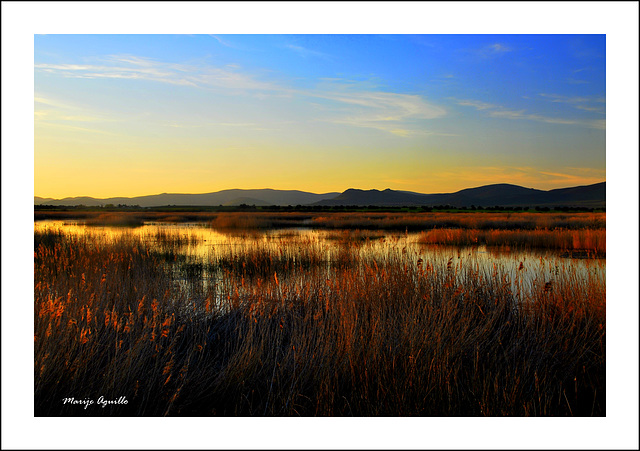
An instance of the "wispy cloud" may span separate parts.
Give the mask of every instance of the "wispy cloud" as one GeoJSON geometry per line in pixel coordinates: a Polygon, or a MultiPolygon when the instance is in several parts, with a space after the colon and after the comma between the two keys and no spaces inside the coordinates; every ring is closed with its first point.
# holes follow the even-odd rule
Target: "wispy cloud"
{"type": "MultiPolygon", "coordinates": [[[[584,171],[579,169],[572,173],[564,172],[539,171],[539,173],[543,178],[555,183],[565,185],[588,185],[598,183],[604,181],[606,178],[605,170],[601,171],[592,170],[584,171]]],[[[565,168],[569,170],[573,168],[565,168]]]]}
{"type": "Polygon", "coordinates": [[[36,93],[34,97],[34,103],[58,108],[76,110],[80,109],[79,107],[63,102],[59,101],[59,100],[44,96],[40,94],[36,93]]]}
{"type": "Polygon", "coordinates": [[[425,101],[424,98],[418,95],[413,95],[378,91],[380,92],[361,92],[317,93],[316,96],[334,100],[344,103],[356,105],[368,108],[379,112],[376,117],[376,120],[399,120],[407,118],[417,118],[430,119],[443,116],[446,111],[442,108],[431,104],[425,101]]]}
{"type": "Polygon", "coordinates": [[[567,78],[567,82],[570,84],[589,84],[589,82],[585,80],[583,80],[572,78],[567,78]]]}
{"type": "Polygon", "coordinates": [[[343,115],[325,120],[332,123],[377,129],[403,137],[432,134],[416,124],[422,121],[442,117],[447,113],[445,109],[430,103],[420,96],[414,95],[385,92],[318,92],[311,95],[338,102],[343,104],[343,115]]]}
{"type": "Polygon", "coordinates": [[[237,49],[239,48],[239,47],[233,44],[232,44],[226,40],[224,40],[218,36],[216,35],[210,34],[208,35],[217,41],[217,42],[226,47],[237,49]]]}
{"type": "Polygon", "coordinates": [[[491,58],[505,54],[512,51],[513,49],[505,44],[499,43],[494,43],[485,46],[481,48],[473,50],[472,53],[476,56],[484,59],[491,58]]]}
{"type": "Polygon", "coordinates": [[[552,117],[538,114],[530,113],[523,109],[519,110],[510,109],[500,106],[474,100],[462,100],[454,99],[457,105],[473,107],[477,110],[482,111],[490,117],[503,119],[516,120],[526,120],[554,124],[580,126],[597,129],[605,129],[605,120],[600,120],[569,119],[558,117],[552,117]]]}
{"type": "Polygon", "coordinates": [[[174,70],[162,70],[160,66],[155,67],[151,64],[140,64],[140,62],[133,62],[123,59],[120,62],[125,64],[120,66],[104,65],[86,65],[64,64],[36,64],[34,68],[43,72],[54,73],[67,78],[100,79],[141,79],[181,85],[193,85],[195,84],[186,77],[182,77],[174,70]]]}
{"type": "Polygon", "coordinates": [[[602,113],[604,114],[604,111],[602,107],[597,107],[582,105],[576,105],[575,108],[580,109],[586,111],[602,113]]]}
{"type": "Polygon", "coordinates": [[[570,186],[587,185],[601,182],[606,179],[605,171],[593,168],[585,168],[565,167],[555,171],[547,171],[528,166],[503,166],[475,166],[471,167],[459,166],[451,170],[440,171],[429,178],[434,183],[449,183],[453,179],[458,180],[462,188],[467,188],[472,184],[480,185],[498,183],[510,183],[526,187],[546,190],[570,186]]]}
{"type": "Polygon", "coordinates": [[[66,122],[70,123],[107,122],[112,122],[116,119],[107,117],[103,114],[71,103],[45,96],[41,94],[36,94],[34,98],[35,105],[34,120],[38,123],[42,123],[46,122],[53,123],[61,123],[66,122]]]}
{"type": "Polygon", "coordinates": [[[232,66],[216,67],[208,65],[194,65],[162,62],[151,59],[128,55],[112,55],[102,60],[103,64],[94,65],[64,64],[35,64],[36,70],[57,74],[64,77],[94,79],[134,79],[204,88],[218,88],[240,90],[272,90],[278,88],[271,83],[262,81],[246,73],[241,72],[232,66]]]}
{"type": "Polygon", "coordinates": [[[426,131],[414,129],[401,128],[399,124],[389,123],[373,119],[369,119],[365,117],[346,117],[342,118],[328,119],[324,121],[336,124],[358,127],[371,128],[386,132],[403,138],[412,136],[429,134],[426,131]]]}
{"type": "Polygon", "coordinates": [[[484,110],[498,108],[496,105],[484,102],[472,100],[456,100],[456,104],[463,106],[468,106],[476,108],[478,110],[484,110]]]}
{"type": "Polygon", "coordinates": [[[61,114],[60,112],[53,110],[41,110],[34,112],[35,119],[39,121],[56,121],[79,122],[105,122],[105,119],[99,117],[84,115],[73,115],[61,114]]]}
{"type": "Polygon", "coordinates": [[[56,129],[63,129],[70,130],[76,132],[85,132],[98,134],[105,135],[115,135],[114,133],[107,131],[95,128],[84,127],[58,122],[59,121],[54,122],[46,120],[42,120],[37,122],[38,126],[52,127],[56,129]]]}
{"type": "Polygon", "coordinates": [[[314,57],[319,58],[326,60],[333,60],[334,57],[326,53],[310,49],[297,45],[291,44],[285,45],[285,47],[295,52],[304,58],[310,57],[314,57]]]}
{"type": "Polygon", "coordinates": [[[605,130],[606,130],[606,120],[593,120],[587,122],[590,124],[590,128],[605,130]]]}
{"type": "Polygon", "coordinates": [[[541,93],[538,95],[549,101],[556,103],[561,103],[570,105],[577,109],[604,114],[605,112],[604,105],[607,100],[603,97],[580,97],[576,96],[572,97],[556,94],[541,93]]]}
{"type": "Polygon", "coordinates": [[[265,124],[250,122],[220,122],[204,120],[196,123],[192,121],[188,122],[171,121],[162,123],[163,126],[178,129],[188,129],[186,130],[195,129],[214,128],[218,129],[222,128],[239,129],[254,131],[269,131],[280,130],[277,128],[265,126],[265,124]]]}
{"type": "Polygon", "coordinates": [[[597,48],[591,47],[580,37],[577,36],[569,41],[569,49],[573,54],[574,57],[582,59],[587,59],[600,58],[605,56],[597,48]]]}
{"type": "Polygon", "coordinates": [[[572,104],[579,104],[587,102],[592,102],[605,103],[605,98],[599,97],[572,97],[556,94],[539,93],[539,96],[543,97],[553,102],[556,102],[572,104]]]}
{"type": "Polygon", "coordinates": [[[505,45],[498,43],[494,43],[484,48],[485,53],[486,52],[493,53],[501,53],[511,51],[511,50],[512,49],[505,45]]]}

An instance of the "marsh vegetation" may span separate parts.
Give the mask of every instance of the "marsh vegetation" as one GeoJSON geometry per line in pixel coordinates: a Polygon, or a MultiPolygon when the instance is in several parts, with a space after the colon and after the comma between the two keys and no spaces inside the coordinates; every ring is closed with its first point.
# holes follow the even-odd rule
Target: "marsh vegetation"
{"type": "Polygon", "coordinates": [[[36,222],[34,234],[34,344],[35,412],[37,416],[82,415],[175,416],[398,416],[602,416],[606,414],[605,347],[606,330],[604,214],[406,214],[236,214],[198,215],[198,224],[148,224],[168,219],[137,217],[145,226],[113,227],[133,223],[132,217],[74,224],[36,222]],[[126,396],[128,404],[86,408],[61,403],[64,398],[86,399],[101,396],[110,399],[126,396]],[[579,251],[583,259],[566,258],[579,251]]]}

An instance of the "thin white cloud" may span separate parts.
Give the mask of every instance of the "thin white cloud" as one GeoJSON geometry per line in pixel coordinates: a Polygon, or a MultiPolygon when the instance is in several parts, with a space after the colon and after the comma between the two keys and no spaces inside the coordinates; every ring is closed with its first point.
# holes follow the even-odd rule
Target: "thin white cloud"
{"type": "Polygon", "coordinates": [[[480,58],[484,59],[491,58],[505,54],[512,51],[513,49],[506,45],[501,43],[493,43],[472,51],[473,54],[480,58]]]}
{"type": "Polygon", "coordinates": [[[240,90],[270,90],[281,89],[273,84],[258,80],[250,75],[240,72],[233,67],[227,66],[223,68],[203,65],[193,65],[169,63],[165,63],[146,58],[142,58],[129,55],[115,55],[103,60],[108,64],[96,65],[56,64],[36,64],[35,69],[71,78],[106,79],[137,79],[179,85],[207,88],[216,88],[240,90]]]}
{"type": "Polygon", "coordinates": [[[35,64],[35,69],[69,78],[98,79],[141,79],[181,85],[195,85],[188,78],[180,77],[175,71],[167,70],[162,70],[151,65],[142,65],[138,62],[133,62],[124,60],[120,62],[131,65],[129,66],[124,65],[116,66],[105,65],[41,64],[35,64]]]}
{"type": "Polygon", "coordinates": [[[602,107],[595,107],[583,105],[576,105],[575,108],[580,109],[586,111],[602,113],[604,113],[604,111],[602,107]]]}
{"type": "Polygon", "coordinates": [[[79,107],[63,102],[59,101],[59,100],[44,96],[40,94],[36,93],[34,97],[34,103],[38,104],[50,106],[58,108],[76,110],[80,109],[79,107]]]}
{"type": "Polygon", "coordinates": [[[604,114],[605,112],[604,106],[605,98],[601,97],[582,97],[576,96],[572,97],[556,94],[541,93],[538,95],[554,103],[561,103],[570,105],[577,109],[604,114]]]}
{"type": "Polygon", "coordinates": [[[597,129],[606,130],[606,120],[591,120],[593,121],[589,121],[591,128],[597,129]]]}
{"type": "MultiPolygon", "coordinates": [[[[485,112],[489,117],[513,120],[527,120],[553,124],[582,126],[584,127],[598,129],[605,129],[605,120],[599,120],[565,119],[567,118],[552,117],[536,114],[529,113],[524,110],[515,110],[479,101],[471,100],[458,100],[454,99],[458,105],[473,107],[477,110],[485,112]]],[[[554,95],[545,95],[553,100],[553,102],[576,103],[582,102],[583,98],[570,98],[554,95]]]]}
{"type": "Polygon", "coordinates": [[[105,122],[105,119],[98,117],[94,116],[82,115],[68,115],[62,114],[58,111],[52,110],[40,110],[34,112],[35,120],[42,121],[55,121],[78,122],[105,122]]]}
{"type": "Polygon", "coordinates": [[[595,171],[591,171],[592,175],[588,175],[584,173],[580,174],[576,174],[559,172],[553,172],[541,171],[538,173],[548,179],[548,180],[556,183],[560,183],[568,185],[588,185],[601,182],[605,180],[605,175],[604,171],[596,174],[595,171]]]}
{"type": "Polygon", "coordinates": [[[485,48],[489,50],[488,51],[496,53],[501,53],[510,51],[512,50],[508,47],[504,45],[499,43],[495,43],[488,46],[485,48]]]}
{"type": "Polygon", "coordinates": [[[572,104],[577,104],[591,102],[595,102],[604,103],[606,99],[599,97],[595,98],[587,97],[570,97],[557,94],[540,93],[539,96],[543,97],[553,102],[565,103],[572,104]]]}
{"type": "Polygon", "coordinates": [[[468,187],[468,182],[479,184],[508,183],[515,184],[525,187],[547,190],[569,186],[588,185],[603,182],[606,178],[605,170],[590,168],[580,168],[566,167],[551,171],[545,170],[538,167],[522,166],[476,166],[472,167],[458,166],[455,170],[447,171],[440,171],[430,177],[430,181],[436,183],[440,180],[447,183],[452,179],[458,180],[462,186],[468,187]]]}
{"type": "Polygon", "coordinates": [[[590,82],[583,80],[571,78],[567,78],[567,82],[570,84],[589,84],[590,82]]]}
{"type": "Polygon", "coordinates": [[[210,34],[209,35],[209,36],[216,40],[219,43],[224,46],[232,48],[237,48],[236,46],[223,39],[216,35],[210,34]]]}
{"type": "MultiPolygon", "coordinates": [[[[34,115],[34,119],[36,123],[47,123],[54,124],[67,123],[112,122],[118,120],[116,119],[107,117],[103,114],[96,111],[46,96],[40,93],[36,93],[34,97],[35,108],[34,115]]],[[[79,129],[87,131],[89,130],[77,127],[79,129]]]]}
{"type": "Polygon", "coordinates": [[[456,100],[456,104],[463,106],[470,106],[475,108],[478,110],[484,110],[489,109],[498,108],[496,105],[478,101],[472,100],[456,100]]]}
{"type": "Polygon", "coordinates": [[[346,117],[344,118],[338,118],[325,120],[325,122],[362,128],[370,128],[375,129],[398,136],[405,137],[430,134],[428,132],[421,130],[401,128],[400,124],[388,123],[374,119],[370,119],[363,117],[346,117]]]}
{"type": "Polygon", "coordinates": [[[335,93],[329,92],[313,94],[314,96],[363,107],[376,112],[376,116],[375,120],[400,120],[408,118],[412,118],[431,119],[443,116],[447,112],[442,108],[431,104],[425,101],[421,96],[377,91],[379,92],[351,92],[347,93],[343,92],[335,93]]]}
{"type": "Polygon", "coordinates": [[[342,103],[344,112],[340,116],[324,120],[333,123],[358,127],[373,128],[403,137],[432,134],[417,124],[425,120],[438,118],[446,115],[446,110],[441,107],[431,104],[425,100],[421,96],[377,91],[378,92],[331,92],[315,93],[310,95],[342,103]]]}
{"type": "Polygon", "coordinates": [[[311,57],[315,57],[320,58],[326,60],[333,60],[334,58],[330,55],[323,52],[318,51],[310,49],[297,45],[291,44],[285,45],[285,47],[295,52],[304,58],[311,57]]]}
{"type": "Polygon", "coordinates": [[[40,126],[52,127],[56,129],[62,129],[92,133],[104,135],[115,135],[114,133],[99,129],[93,128],[83,127],[57,122],[59,121],[54,122],[43,120],[35,123],[40,126]]]}
{"type": "Polygon", "coordinates": [[[559,118],[539,115],[537,114],[528,114],[523,110],[516,111],[516,110],[501,109],[496,111],[491,111],[488,113],[490,117],[514,120],[528,120],[552,124],[584,126],[589,128],[604,129],[604,121],[579,120],[559,118]]]}
{"type": "Polygon", "coordinates": [[[164,126],[179,129],[190,129],[215,128],[241,128],[246,130],[263,131],[269,131],[276,130],[278,129],[265,127],[264,125],[259,123],[241,122],[236,123],[228,122],[218,122],[204,121],[197,123],[192,122],[184,123],[186,122],[171,121],[169,122],[163,123],[164,126]]]}

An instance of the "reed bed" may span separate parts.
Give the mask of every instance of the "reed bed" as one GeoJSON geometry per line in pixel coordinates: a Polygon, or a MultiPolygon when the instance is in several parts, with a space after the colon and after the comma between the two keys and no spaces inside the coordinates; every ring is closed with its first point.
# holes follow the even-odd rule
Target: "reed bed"
{"type": "Polygon", "coordinates": [[[581,229],[605,229],[606,213],[577,213],[573,214],[563,213],[463,213],[425,212],[423,213],[349,213],[315,214],[312,219],[312,227],[331,229],[362,229],[385,230],[403,230],[416,231],[443,228],[491,230],[531,230],[546,229],[550,230],[559,228],[576,230],[581,229]]]}
{"type": "Polygon", "coordinates": [[[261,229],[295,227],[306,227],[322,229],[397,230],[421,231],[436,228],[452,228],[490,230],[541,230],[566,229],[571,230],[590,229],[597,230],[605,228],[606,213],[538,213],[522,212],[516,213],[460,212],[456,213],[436,212],[407,213],[351,212],[320,213],[268,212],[106,212],[34,211],[35,220],[52,219],[77,219],[91,225],[105,225],[147,222],[202,222],[219,229],[261,229]]]}
{"type": "Polygon", "coordinates": [[[572,230],[568,229],[542,230],[491,230],[469,229],[434,229],[426,232],[422,232],[418,240],[423,244],[470,245],[505,246],[525,248],[557,249],[567,251],[589,251],[595,256],[604,256],[606,252],[606,230],[602,229],[594,230],[588,229],[572,230]]]}
{"type": "Polygon", "coordinates": [[[293,227],[301,227],[307,225],[313,216],[309,214],[291,213],[286,212],[280,213],[275,213],[253,212],[249,213],[237,212],[229,212],[227,213],[220,213],[214,216],[209,223],[211,227],[218,229],[267,229],[293,227]]]}
{"type": "Polygon", "coordinates": [[[136,227],[144,225],[144,216],[139,214],[131,213],[126,214],[120,213],[105,213],[90,217],[85,220],[85,224],[91,226],[111,226],[132,227],[136,227]]]}
{"type": "Polygon", "coordinates": [[[110,225],[114,222],[173,222],[177,223],[190,222],[205,222],[209,221],[216,216],[216,213],[206,212],[170,212],[148,211],[77,211],[71,210],[67,211],[61,210],[57,211],[53,210],[34,210],[34,220],[75,220],[92,225],[110,225]]]}
{"type": "MultiPolygon", "coordinates": [[[[392,245],[381,258],[361,252],[362,244],[345,239],[329,249],[312,242],[271,241],[203,260],[209,271],[184,273],[174,271],[181,261],[167,259],[151,245],[133,234],[102,242],[96,234],[81,237],[50,231],[36,234],[34,257],[34,343],[35,415],[40,416],[399,416],[605,416],[605,288],[603,280],[569,271],[535,280],[527,286],[499,267],[484,272],[471,265],[457,265],[445,257],[426,262],[399,245],[392,245]],[[98,399],[126,398],[127,404],[86,407],[62,403],[64,398],[98,399]]],[[[185,245],[167,238],[167,245],[185,245]]]]}

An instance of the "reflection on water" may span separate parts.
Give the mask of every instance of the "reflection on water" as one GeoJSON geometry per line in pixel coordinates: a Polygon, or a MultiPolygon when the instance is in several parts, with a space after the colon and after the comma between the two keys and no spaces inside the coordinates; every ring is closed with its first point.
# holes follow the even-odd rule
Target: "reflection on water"
{"type": "Polygon", "coordinates": [[[59,221],[39,221],[34,223],[34,232],[55,231],[105,243],[131,238],[138,238],[171,261],[180,262],[172,268],[178,284],[193,284],[195,279],[206,285],[219,282],[221,271],[226,270],[249,277],[253,275],[274,276],[267,271],[280,272],[277,277],[298,276],[301,268],[320,268],[328,272],[327,277],[331,276],[332,269],[342,268],[354,261],[373,265],[390,261],[414,264],[420,267],[448,268],[463,274],[468,271],[489,275],[499,271],[516,292],[526,292],[536,286],[562,278],[573,280],[590,280],[605,286],[606,263],[604,259],[584,259],[566,258],[556,251],[506,249],[482,246],[461,247],[418,244],[419,233],[389,233],[380,231],[291,229],[259,231],[220,231],[198,223],[149,223],[137,228],[87,226],[59,221]]]}

